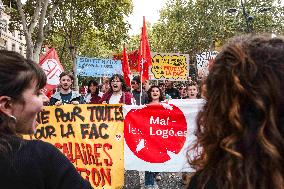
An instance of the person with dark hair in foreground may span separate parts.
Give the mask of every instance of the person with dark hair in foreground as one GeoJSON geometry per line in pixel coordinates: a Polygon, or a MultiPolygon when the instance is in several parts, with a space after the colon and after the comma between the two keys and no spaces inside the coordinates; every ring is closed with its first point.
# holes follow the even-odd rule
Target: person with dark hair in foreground
{"type": "Polygon", "coordinates": [[[35,63],[26,59],[18,53],[4,50],[0,50],[0,168],[1,188],[18,189],[64,189],[68,188],[73,189],[90,189],[91,187],[89,183],[81,177],[72,164],[57,148],[50,144],[39,140],[24,140],[20,134],[33,134],[37,125],[36,118],[37,114],[43,109],[43,105],[48,99],[43,92],[43,88],[46,83],[46,76],[43,70],[35,63]]]}
{"type": "Polygon", "coordinates": [[[217,56],[208,76],[206,82],[206,102],[203,108],[199,113],[197,119],[196,142],[193,147],[189,150],[189,164],[197,170],[191,181],[188,188],[193,189],[282,189],[284,188],[284,39],[279,37],[274,38],[264,36],[242,36],[233,38],[222,50],[217,56]]]}

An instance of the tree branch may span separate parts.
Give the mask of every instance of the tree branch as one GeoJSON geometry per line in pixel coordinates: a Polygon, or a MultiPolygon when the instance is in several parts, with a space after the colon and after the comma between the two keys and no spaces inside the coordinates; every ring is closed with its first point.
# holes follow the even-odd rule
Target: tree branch
{"type": "Polygon", "coordinates": [[[44,0],[40,15],[38,27],[38,39],[39,39],[43,38],[44,34],[44,20],[46,16],[48,4],[49,4],[49,0],[44,0]]]}
{"type": "Polygon", "coordinates": [[[45,34],[48,32],[50,27],[51,27],[51,23],[55,12],[58,7],[58,2],[60,1],[54,2],[49,2],[49,0],[43,0],[42,8],[41,11],[39,19],[38,27],[37,38],[35,44],[34,52],[37,56],[39,54],[43,43],[45,34]],[[51,9],[52,10],[48,12],[47,10],[50,3],[53,5],[51,9]],[[46,17],[48,21],[46,25],[45,26],[45,21],[46,17]],[[47,28],[49,29],[46,29],[47,28]]]}
{"type": "Polygon", "coordinates": [[[28,29],[27,24],[26,18],[23,8],[23,4],[22,6],[21,0],[17,0],[17,6],[19,13],[21,21],[23,28],[24,33],[26,41],[27,48],[26,53],[26,57],[29,59],[33,59],[33,43],[32,39],[31,34],[28,29]]]}
{"type": "Polygon", "coordinates": [[[37,4],[35,9],[34,12],[33,16],[32,16],[30,25],[28,29],[29,33],[33,33],[36,22],[38,19],[41,6],[42,2],[42,0],[37,0],[37,4]]]}
{"type": "Polygon", "coordinates": [[[69,39],[71,38],[69,30],[67,17],[66,14],[66,10],[65,12],[61,9],[59,9],[59,15],[62,16],[62,20],[60,22],[60,27],[59,27],[60,29],[58,30],[62,32],[58,34],[63,37],[64,39],[65,37],[65,42],[66,40],[69,45],[70,43],[69,39]]]}
{"type": "Polygon", "coordinates": [[[37,54],[39,53],[42,45],[42,43],[44,39],[44,29],[43,31],[44,25],[44,20],[46,16],[47,9],[49,2],[48,0],[44,0],[41,8],[39,20],[38,24],[38,28],[36,41],[34,47],[34,53],[37,54]]]}
{"type": "Polygon", "coordinates": [[[77,39],[75,39],[75,43],[77,44],[75,44],[78,48],[80,46],[81,42],[81,38],[86,31],[87,29],[87,27],[80,27],[79,31],[81,32],[78,32],[77,39]]]}
{"type": "Polygon", "coordinates": [[[43,8],[42,8],[39,21],[38,30],[38,36],[35,45],[35,51],[40,51],[37,49],[40,49],[44,40],[44,34],[46,34],[50,29],[52,21],[53,21],[53,17],[55,12],[58,7],[58,3],[52,3],[52,8],[48,15],[47,17],[47,14],[47,9],[49,4],[49,0],[44,0],[43,8]],[[46,16],[48,21],[48,22],[45,26],[44,23],[46,16]]]}
{"type": "Polygon", "coordinates": [[[47,20],[48,18],[48,23],[46,25],[44,29],[45,32],[48,32],[50,30],[53,19],[55,12],[57,9],[59,5],[59,2],[55,2],[51,4],[53,5],[51,10],[49,14],[47,20]]]}
{"type": "Polygon", "coordinates": [[[24,32],[25,32],[25,34],[28,32],[26,18],[25,14],[23,10],[23,6],[21,2],[21,0],[17,0],[17,6],[19,13],[20,17],[24,32]]]}

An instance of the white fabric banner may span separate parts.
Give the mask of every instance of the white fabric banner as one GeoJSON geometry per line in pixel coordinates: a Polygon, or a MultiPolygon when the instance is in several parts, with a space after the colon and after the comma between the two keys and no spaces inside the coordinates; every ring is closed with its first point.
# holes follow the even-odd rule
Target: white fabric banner
{"type": "Polygon", "coordinates": [[[189,147],[195,139],[194,133],[196,126],[196,115],[202,107],[205,101],[201,99],[192,100],[194,99],[176,99],[165,103],[141,106],[127,105],[123,106],[123,113],[125,118],[124,125],[124,131],[125,143],[124,147],[125,163],[125,169],[128,170],[149,171],[156,172],[193,172],[194,170],[190,168],[187,162],[186,154],[189,147]]]}

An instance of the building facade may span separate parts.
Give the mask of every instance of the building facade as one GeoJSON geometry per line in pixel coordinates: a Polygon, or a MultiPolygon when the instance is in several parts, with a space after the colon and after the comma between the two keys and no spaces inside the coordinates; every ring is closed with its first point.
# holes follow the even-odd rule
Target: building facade
{"type": "Polygon", "coordinates": [[[0,49],[4,49],[8,50],[15,51],[25,56],[26,50],[26,44],[25,39],[23,35],[21,35],[20,31],[16,31],[10,32],[8,29],[10,16],[5,12],[5,8],[3,5],[2,1],[0,0],[0,49]]]}

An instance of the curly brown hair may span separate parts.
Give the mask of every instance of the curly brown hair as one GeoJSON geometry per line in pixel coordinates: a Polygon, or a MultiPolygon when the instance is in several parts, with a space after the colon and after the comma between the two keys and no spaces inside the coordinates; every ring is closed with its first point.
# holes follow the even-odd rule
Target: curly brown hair
{"type": "Polygon", "coordinates": [[[159,102],[163,101],[164,97],[162,92],[160,88],[156,85],[152,85],[148,90],[147,92],[148,98],[148,103],[152,102],[153,100],[151,94],[153,88],[157,88],[159,90],[160,94],[159,98],[159,102]]]}
{"type": "Polygon", "coordinates": [[[249,189],[284,189],[284,92],[284,39],[279,37],[273,38],[267,35],[255,36],[250,36],[241,36],[231,39],[216,58],[213,66],[206,80],[206,97],[207,101],[202,109],[199,113],[197,119],[196,142],[188,152],[189,164],[197,170],[197,187],[202,189],[209,185],[213,181],[218,189],[238,189],[242,188],[249,189]]]}

